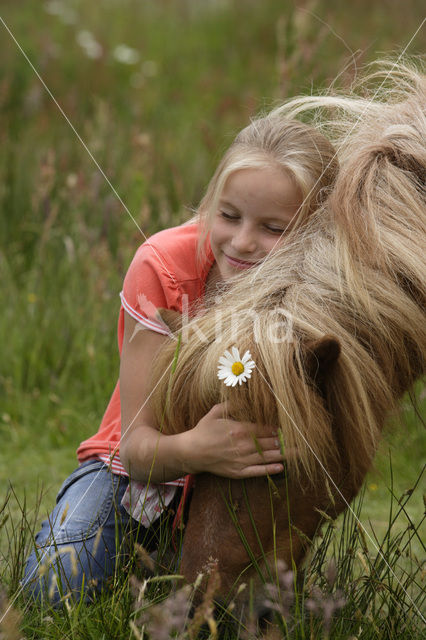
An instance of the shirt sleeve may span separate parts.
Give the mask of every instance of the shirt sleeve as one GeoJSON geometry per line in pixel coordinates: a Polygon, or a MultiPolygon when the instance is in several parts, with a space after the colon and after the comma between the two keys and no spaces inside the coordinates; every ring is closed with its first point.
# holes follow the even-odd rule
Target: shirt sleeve
{"type": "Polygon", "coordinates": [[[126,312],[146,328],[165,335],[170,335],[170,331],[159,315],[158,309],[162,308],[179,310],[180,291],[176,279],[164,259],[155,247],[148,241],[138,249],[131,263],[124,280],[123,289],[120,295],[122,306],[126,312]]]}

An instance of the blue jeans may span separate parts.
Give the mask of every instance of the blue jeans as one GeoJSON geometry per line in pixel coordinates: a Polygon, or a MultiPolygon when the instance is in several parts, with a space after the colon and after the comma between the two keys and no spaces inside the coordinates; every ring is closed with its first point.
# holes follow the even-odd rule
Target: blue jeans
{"type": "Polygon", "coordinates": [[[35,546],[26,563],[22,587],[26,595],[38,600],[46,598],[53,605],[59,604],[68,593],[75,599],[92,600],[95,593],[100,593],[114,575],[118,562],[127,559],[130,545],[136,541],[148,551],[154,551],[159,543],[160,528],[167,517],[170,531],[172,517],[170,510],[149,529],[145,529],[127,513],[120,503],[129,481],[127,477],[112,474],[102,461],[91,460],[83,463],[65,480],[57,496],[56,506],[35,537],[35,546]]]}

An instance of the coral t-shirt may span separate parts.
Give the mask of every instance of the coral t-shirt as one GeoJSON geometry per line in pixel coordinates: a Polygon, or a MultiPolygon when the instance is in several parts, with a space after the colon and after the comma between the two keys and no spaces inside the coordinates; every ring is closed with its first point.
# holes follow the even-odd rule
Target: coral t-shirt
{"type": "MultiPolygon", "coordinates": [[[[146,328],[164,334],[169,332],[156,313],[157,308],[166,308],[182,313],[183,309],[190,314],[192,305],[204,297],[207,276],[214,261],[209,243],[206,248],[205,256],[197,261],[197,246],[199,234],[198,224],[186,224],[156,233],[140,246],[133,259],[125,277],[121,294],[121,305],[118,322],[118,348],[121,356],[124,331],[124,310],[146,328]]],[[[81,443],[77,451],[77,457],[80,462],[92,458],[98,458],[109,464],[114,473],[127,475],[119,459],[119,447],[121,432],[121,412],[119,382],[117,383],[98,430],[95,435],[81,443]]]]}

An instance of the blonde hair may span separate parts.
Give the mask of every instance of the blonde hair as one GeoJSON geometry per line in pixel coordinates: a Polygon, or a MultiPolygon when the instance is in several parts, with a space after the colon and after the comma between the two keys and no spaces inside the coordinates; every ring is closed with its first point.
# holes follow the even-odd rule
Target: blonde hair
{"type": "Polygon", "coordinates": [[[277,167],[290,176],[302,194],[302,204],[296,215],[295,227],[299,226],[314,208],[319,207],[329,191],[336,175],[338,167],[336,152],[330,141],[315,128],[303,122],[284,116],[278,108],[266,115],[256,118],[238,134],[218,165],[199,207],[199,217],[201,229],[199,244],[199,250],[203,247],[218,207],[218,202],[227,180],[234,172],[244,169],[277,167]]]}
{"type": "MultiPolygon", "coordinates": [[[[154,395],[155,412],[167,434],[192,428],[214,404],[226,399],[233,419],[280,425],[286,447],[297,448],[298,455],[288,461],[289,474],[304,485],[315,482],[325,469],[346,492],[356,491],[372,461],[385,420],[403,394],[424,371],[426,348],[426,295],[424,281],[426,270],[426,199],[425,186],[426,164],[426,76],[408,66],[381,66],[386,82],[386,93],[368,89],[370,78],[363,84],[363,95],[298,98],[280,108],[285,117],[312,114],[317,126],[333,135],[341,168],[329,196],[296,232],[258,267],[241,274],[223,294],[221,302],[189,324],[190,339],[182,344],[172,378],[160,378],[174,356],[175,342],[171,341],[160,354],[153,375],[157,386],[154,395]],[[250,380],[242,387],[227,388],[217,378],[218,358],[235,343],[242,354],[248,348],[257,365],[250,380]],[[206,339],[199,340],[200,330],[206,339]]],[[[227,167],[235,166],[227,159],[207,196],[210,202],[227,167]]]]}

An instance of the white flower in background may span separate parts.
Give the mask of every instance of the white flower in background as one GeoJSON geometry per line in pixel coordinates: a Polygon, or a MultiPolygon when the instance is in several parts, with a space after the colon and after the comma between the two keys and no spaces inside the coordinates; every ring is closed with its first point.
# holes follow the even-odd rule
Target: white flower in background
{"type": "Polygon", "coordinates": [[[255,362],[251,359],[251,355],[249,351],[246,351],[242,358],[240,356],[239,351],[235,346],[231,348],[231,352],[226,350],[223,357],[222,355],[219,359],[218,372],[218,378],[224,380],[224,384],[228,386],[236,386],[237,383],[241,385],[244,382],[251,377],[252,370],[256,367],[255,362]]]}
{"type": "Polygon", "coordinates": [[[55,15],[65,24],[75,24],[77,21],[77,14],[73,8],[67,5],[59,0],[50,0],[44,4],[45,11],[51,15],[55,15]]]}
{"type": "Polygon", "coordinates": [[[137,50],[128,46],[124,44],[120,44],[115,47],[112,53],[114,59],[119,62],[123,64],[128,64],[130,65],[138,63],[140,59],[140,55],[137,50]]]}
{"type": "Polygon", "coordinates": [[[101,44],[96,40],[91,32],[87,30],[82,30],[77,33],[76,40],[87,56],[92,59],[97,59],[102,56],[103,50],[101,44]]]}

